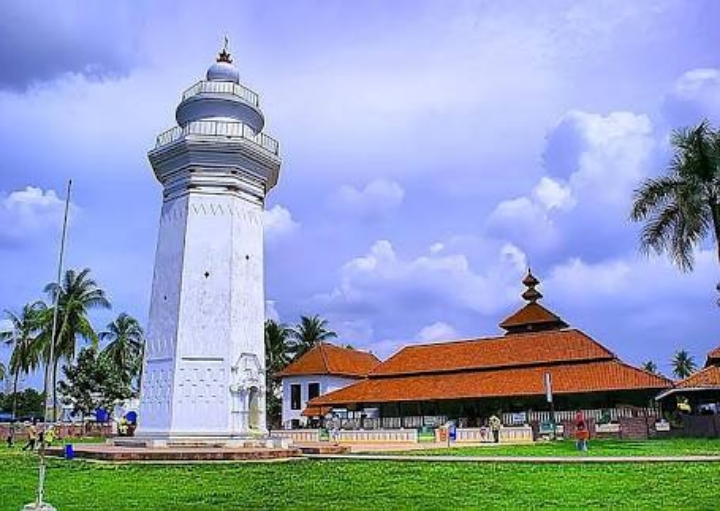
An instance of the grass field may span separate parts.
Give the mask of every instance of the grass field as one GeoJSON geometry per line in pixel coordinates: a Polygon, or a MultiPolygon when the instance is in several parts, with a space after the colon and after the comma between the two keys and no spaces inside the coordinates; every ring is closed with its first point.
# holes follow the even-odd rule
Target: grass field
{"type": "MultiPolygon", "coordinates": [[[[670,456],[693,455],[720,455],[720,440],[702,439],[669,439],[667,440],[637,441],[623,440],[601,440],[589,442],[589,449],[586,455],[593,456],[670,456]]],[[[490,456],[580,456],[572,439],[563,441],[517,445],[488,445],[432,449],[403,452],[401,454],[423,455],[490,456]]]]}
{"type": "MultiPolygon", "coordinates": [[[[278,463],[182,465],[112,465],[75,461],[51,460],[48,474],[47,499],[61,511],[110,509],[125,510],[277,509],[282,508],[334,510],[371,509],[447,509],[452,508],[519,509],[550,507],[565,509],[608,508],[655,509],[717,509],[720,496],[720,465],[709,463],[682,464],[592,465],[550,465],[418,463],[351,461],[298,461],[278,463]]],[[[0,449],[0,510],[15,510],[32,499],[36,480],[36,455],[0,449]]]]}

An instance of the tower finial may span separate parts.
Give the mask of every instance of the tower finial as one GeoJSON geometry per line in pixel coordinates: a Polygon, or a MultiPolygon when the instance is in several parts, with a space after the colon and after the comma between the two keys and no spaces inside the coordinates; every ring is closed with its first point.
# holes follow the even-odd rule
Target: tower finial
{"type": "Polygon", "coordinates": [[[528,289],[521,294],[522,298],[532,303],[534,303],[538,300],[543,296],[535,287],[539,284],[539,280],[533,275],[530,268],[528,268],[528,272],[526,276],[522,282],[528,289]]]}
{"type": "Polygon", "coordinates": [[[233,60],[231,55],[228,50],[229,43],[229,39],[226,34],[224,37],[224,44],[222,49],[217,58],[217,62],[232,63],[233,60]]]}

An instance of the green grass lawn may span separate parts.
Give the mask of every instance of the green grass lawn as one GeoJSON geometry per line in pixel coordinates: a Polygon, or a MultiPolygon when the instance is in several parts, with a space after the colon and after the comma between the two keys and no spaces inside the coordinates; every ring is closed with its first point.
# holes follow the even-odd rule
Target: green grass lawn
{"type": "MultiPolygon", "coordinates": [[[[298,461],[278,463],[181,465],[114,465],[75,461],[51,460],[48,473],[47,499],[61,511],[80,510],[146,510],[265,509],[287,508],[320,510],[489,508],[502,509],[558,508],[571,509],[604,508],[626,509],[717,509],[720,496],[720,465],[708,463],[685,464],[521,465],[515,464],[433,463],[346,461],[298,461]]],[[[16,510],[32,499],[36,481],[36,455],[0,449],[0,510],[16,510]]]]}
{"type": "MultiPolygon", "coordinates": [[[[720,439],[670,439],[642,441],[620,440],[608,440],[590,440],[587,456],[663,456],[686,455],[720,455],[720,439]]],[[[401,454],[423,455],[490,456],[580,456],[572,439],[553,442],[538,442],[533,444],[509,445],[455,446],[405,452],[401,454]]]]}

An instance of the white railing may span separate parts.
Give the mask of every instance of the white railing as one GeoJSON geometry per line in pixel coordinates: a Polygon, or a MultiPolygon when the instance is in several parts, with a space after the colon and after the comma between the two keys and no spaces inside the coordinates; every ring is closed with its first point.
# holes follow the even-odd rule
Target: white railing
{"type": "Polygon", "coordinates": [[[241,138],[249,141],[276,155],[279,153],[279,143],[271,137],[263,133],[255,133],[250,127],[243,123],[239,122],[215,121],[196,121],[188,123],[184,126],[177,126],[164,132],[157,137],[156,144],[156,148],[169,144],[189,135],[214,136],[223,136],[229,138],[241,138]]]}
{"type": "Polygon", "coordinates": [[[360,431],[340,430],[330,434],[330,440],[343,443],[361,443],[365,442],[372,443],[417,443],[418,439],[417,429],[410,429],[408,430],[366,430],[360,431]]]}
{"type": "MultiPolygon", "coordinates": [[[[637,408],[630,407],[626,408],[592,409],[580,410],[586,420],[591,420],[598,421],[609,418],[610,421],[616,421],[623,418],[646,417],[660,417],[658,408],[637,408]]],[[[549,422],[551,415],[549,411],[532,411],[527,414],[527,422],[549,422]]],[[[556,422],[570,421],[574,421],[576,416],[577,411],[556,411],[555,416],[556,422]]],[[[503,424],[512,424],[513,414],[502,414],[502,420],[503,424]]]]}
{"type": "Polygon", "coordinates": [[[398,417],[367,418],[363,419],[339,419],[339,427],[342,429],[393,429],[408,428],[437,427],[444,424],[448,420],[447,416],[441,415],[439,416],[407,416],[402,418],[398,417]]]}
{"type": "Polygon", "coordinates": [[[269,432],[270,437],[291,439],[293,443],[312,442],[320,442],[320,429],[299,429],[297,430],[273,430],[269,432]]]}
{"type": "Polygon", "coordinates": [[[193,96],[203,93],[228,94],[236,96],[257,107],[259,106],[259,98],[257,94],[251,90],[241,85],[230,82],[200,81],[195,84],[183,92],[182,97],[183,101],[193,96]]]}
{"type": "MultiPolygon", "coordinates": [[[[494,438],[491,429],[486,427],[479,428],[457,428],[455,442],[460,443],[490,443],[494,442],[494,438]]],[[[533,442],[533,432],[531,427],[527,426],[521,426],[517,427],[504,427],[499,430],[499,440],[503,443],[529,443],[533,442]]],[[[436,441],[440,441],[440,430],[436,430],[436,441]]]]}

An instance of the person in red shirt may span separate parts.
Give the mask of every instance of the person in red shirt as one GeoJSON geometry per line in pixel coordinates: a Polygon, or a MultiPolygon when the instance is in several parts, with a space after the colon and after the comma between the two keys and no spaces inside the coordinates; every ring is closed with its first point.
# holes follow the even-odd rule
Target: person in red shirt
{"type": "Polygon", "coordinates": [[[576,445],[578,450],[582,452],[587,452],[588,448],[588,443],[589,433],[585,419],[581,411],[579,409],[576,413],[575,423],[576,429],[575,433],[576,439],[576,445]]]}

